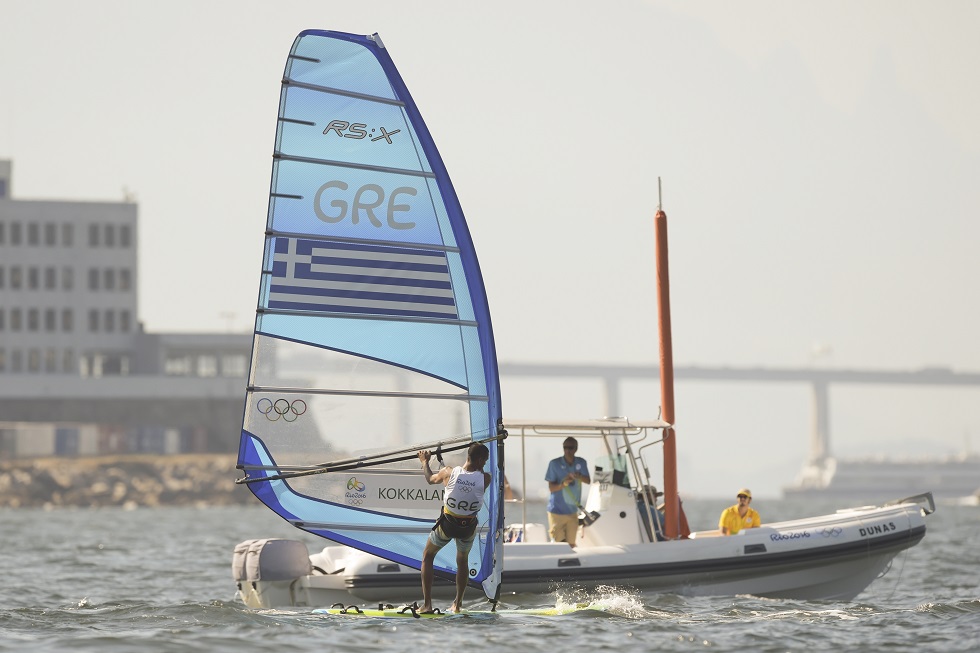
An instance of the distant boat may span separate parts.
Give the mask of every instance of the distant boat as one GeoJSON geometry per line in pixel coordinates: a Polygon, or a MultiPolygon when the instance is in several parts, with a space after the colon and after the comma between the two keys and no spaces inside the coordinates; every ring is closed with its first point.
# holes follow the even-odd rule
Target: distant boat
{"type": "MultiPolygon", "coordinates": [[[[475,255],[447,175],[379,39],[327,32],[303,32],[294,45],[285,77],[257,321],[238,464],[255,496],[295,526],[337,543],[312,554],[296,540],[248,540],[235,547],[232,568],[242,602],[254,608],[410,601],[420,596],[419,558],[442,497],[420,485],[419,465],[399,464],[421,448],[455,448],[477,440],[492,444],[494,485],[480,514],[480,538],[469,561],[471,579],[493,601],[499,593],[549,593],[558,583],[587,589],[605,585],[696,595],[748,594],[791,599],[852,599],[884,572],[896,554],[917,544],[926,534],[925,517],[936,509],[928,491],[874,506],[747,529],[729,537],[715,531],[689,532],[678,493],[667,258],[666,213],[655,213],[662,415],[657,419],[523,420],[501,418],[490,318],[475,255]],[[580,520],[580,545],[548,541],[546,526],[522,519],[503,530],[503,436],[509,439],[508,460],[522,460],[528,438],[595,438],[607,458],[596,467],[580,520]],[[648,485],[663,488],[664,530],[653,530],[648,485]],[[371,129],[375,138],[417,145],[416,160],[400,149],[364,148],[371,129]],[[316,379],[306,379],[284,362],[299,350],[307,369],[322,369],[316,379]],[[647,457],[662,453],[664,478],[651,479],[647,457]],[[384,292],[369,278],[378,266],[385,267],[384,292]],[[413,200],[418,196],[432,203],[429,212],[413,200]]],[[[453,578],[453,545],[437,561],[443,579],[453,578]]],[[[443,597],[454,588],[448,580],[433,589],[443,597]]]]}
{"type": "Polygon", "coordinates": [[[964,454],[944,457],[908,457],[840,458],[828,457],[819,462],[806,464],[793,485],[783,488],[784,497],[817,498],[851,501],[877,501],[928,488],[936,499],[954,501],[971,496],[980,489],[980,454],[964,454]]]}

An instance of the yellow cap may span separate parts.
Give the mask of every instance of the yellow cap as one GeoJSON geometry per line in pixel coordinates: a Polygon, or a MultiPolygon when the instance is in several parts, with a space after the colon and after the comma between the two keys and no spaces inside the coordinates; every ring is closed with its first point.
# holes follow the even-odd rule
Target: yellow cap
{"type": "Polygon", "coordinates": [[[738,491],[739,496],[740,495],[746,495],[749,499],[753,498],[750,490],[746,488],[743,488],[738,491]]]}

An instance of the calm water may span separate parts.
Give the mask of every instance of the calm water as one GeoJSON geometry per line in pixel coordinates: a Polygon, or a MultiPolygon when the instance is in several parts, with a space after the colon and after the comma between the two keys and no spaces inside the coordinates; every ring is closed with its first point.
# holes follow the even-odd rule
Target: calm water
{"type": "MultiPolygon", "coordinates": [[[[767,600],[750,597],[690,598],[672,595],[636,595],[613,589],[587,597],[608,612],[581,612],[560,617],[465,616],[439,620],[374,620],[312,615],[308,610],[249,611],[235,599],[229,561],[236,543],[253,537],[280,536],[315,542],[260,507],[187,509],[0,511],[1,584],[0,651],[144,652],[353,651],[453,650],[542,652],[603,650],[620,651],[774,651],[853,650],[980,651],[980,508],[943,505],[926,521],[930,530],[920,545],[897,557],[889,573],[852,603],[767,600]]],[[[829,507],[760,500],[758,507],[768,521],[826,512],[829,507]]],[[[687,502],[687,512],[694,527],[709,528],[725,502],[687,502]]],[[[508,607],[538,607],[583,597],[506,597],[508,607]]],[[[477,590],[468,590],[469,607],[482,607],[477,590]]]]}

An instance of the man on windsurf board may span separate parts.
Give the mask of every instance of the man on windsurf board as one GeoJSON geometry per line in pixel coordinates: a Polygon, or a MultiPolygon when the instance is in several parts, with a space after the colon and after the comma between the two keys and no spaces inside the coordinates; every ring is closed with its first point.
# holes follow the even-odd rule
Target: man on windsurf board
{"type": "Polygon", "coordinates": [[[451,612],[460,612],[468,578],[468,555],[476,537],[477,527],[477,514],[482,506],[484,492],[491,482],[491,475],[482,470],[489,458],[489,450],[484,444],[474,443],[469,446],[465,465],[450,468],[446,466],[433,473],[430,467],[431,452],[427,450],[417,452],[425,478],[430,485],[442,483],[446,486],[441,513],[430,533],[423,554],[421,569],[423,600],[419,614],[432,613],[431,592],[434,577],[434,560],[438,552],[451,540],[455,540],[457,549],[456,596],[451,608],[451,612]]]}

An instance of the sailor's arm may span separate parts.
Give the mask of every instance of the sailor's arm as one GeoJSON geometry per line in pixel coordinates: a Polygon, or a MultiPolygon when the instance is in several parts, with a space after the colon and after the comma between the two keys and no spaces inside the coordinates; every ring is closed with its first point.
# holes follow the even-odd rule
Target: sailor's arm
{"type": "Polygon", "coordinates": [[[449,476],[445,473],[451,469],[447,467],[442,468],[436,472],[431,471],[430,463],[431,453],[427,450],[418,451],[418,457],[422,464],[422,472],[428,484],[438,484],[443,482],[449,476]]]}

